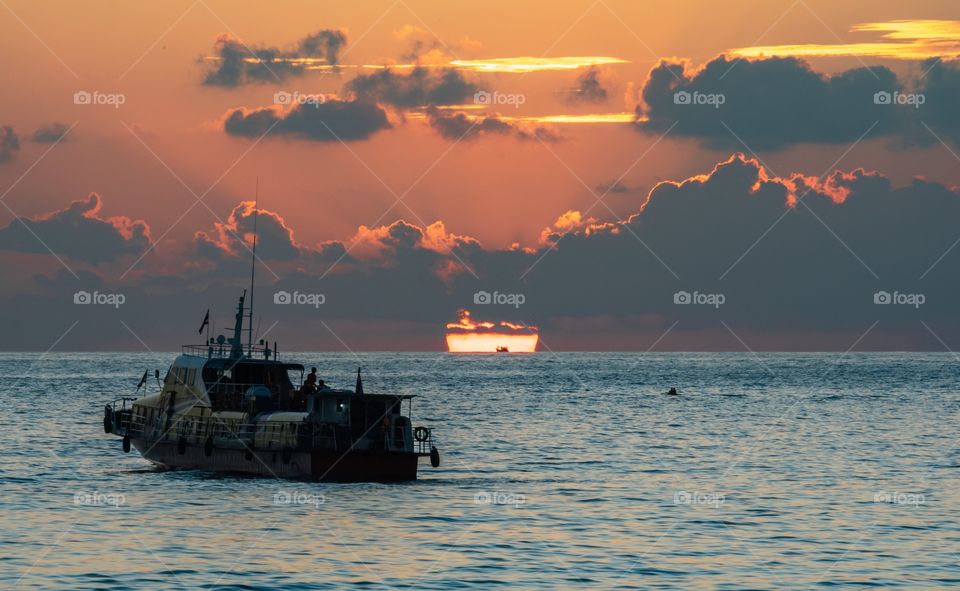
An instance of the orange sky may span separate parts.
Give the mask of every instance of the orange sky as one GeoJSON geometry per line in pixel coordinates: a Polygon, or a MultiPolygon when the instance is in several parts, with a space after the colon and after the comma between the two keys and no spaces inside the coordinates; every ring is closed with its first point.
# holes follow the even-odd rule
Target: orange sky
{"type": "MultiPolygon", "coordinates": [[[[630,62],[603,68],[611,83],[611,100],[599,109],[609,113],[632,111],[623,98],[630,84],[639,85],[658,57],[679,56],[699,64],[725,50],[759,45],[818,43],[856,42],[866,34],[848,32],[856,23],[908,18],[951,18],[950,2],[841,3],[811,1],[785,12],[792,3],[727,2],[719,6],[701,2],[646,3],[526,2],[522,13],[545,15],[540,19],[518,18],[516,4],[491,2],[476,10],[426,2],[345,4],[218,2],[157,2],[121,4],[110,2],[8,2],[23,24],[8,13],[0,15],[8,25],[1,40],[7,83],[0,90],[3,120],[26,130],[48,121],[77,122],[77,143],[58,147],[7,199],[15,212],[36,215],[93,191],[103,193],[106,212],[145,218],[155,227],[168,228],[194,199],[181,184],[124,126],[134,129],[164,163],[198,194],[211,187],[250,145],[218,133],[214,124],[230,107],[269,104],[276,84],[229,90],[201,87],[199,58],[210,55],[215,35],[228,31],[249,43],[284,47],[319,27],[341,28],[348,32],[346,64],[402,62],[411,37],[440,42],[461,59],[525,56],[610,56],[630,62]],[[125,93],[127,100],[121,109],[85,109],[70,104],[72,92],[85,88],[125,93]],[[404,40],[403,30],[419,29],[404,40]]],[[[445,155],[450,144],[419,126],[408,124],[351,147],[266,141],[223,177],[206,200],[221,217],[261,178],[264,203],[284,213],[302,237],[323,229],[322,239],[347,237],[360,224],[371,224],[394,200],[430,169],[404,200],[426,222],[438,219],[489,244],[531,243],[560,210],[588,206],[594,199],[585,188],[617,178],[656,139],[603,123],[562,129],[570,139],[548,150],[535,143],[502,142],[459,146],[445,155]]],[[[523,107],[502,109],[506,116],[598,111],[595,105],[570,107],[557,94],[574,81],[575,73],[483,74],[492,88],[528,96],[523,107]]],[[[716,159],[720,153],[692,153],[684,143],[667,141],[624,179],[643,188],[660,179],[682,177],[716,159]]],[[[914,174],[951,181],[952,156],[935,150],[914,159],[887,158],[903,177],[914,174]]],[[[804,169],[817,170],[828,165],[832,156],[800,148],[770,156],[770,166],[801,162],[804,169]]],[[[308,92],[337,92],[352,72],[302,77],[285,85],[308,92]]],[[[172,230],[167,239],[180,241],[211,222],[212,216],[202,208],[172,230]]],[[[878,151],[865,144],[847,158],[851,165],[877,166],[878,151]]],[[[636,206],[636,198],[611,199],[611,208],[626,214],[636,206]]],[[[826,70],[857,65],[854,58],[817,61],[826,70]]],[[[26,166],[0,168],[0,180],[8,186],[26,166]]],[[[24,164],[43,150],[29,145],[24,164]]],[[[402,204],[392,213],[410,219],[412,215],[402,204]]]]}
{"type": "MultiPolygon", "coordinates": [[[[95,192],[103,198],[99,215],[144,220],[157,243],[151,264],[170,270],[184,263],[180,257],[197,232],[208,232],[251,194],[259,177],[261,207],[278,213],[301,245],[315,247],[332,240],[357,241],[358,228],[384,226],[401,219],[422,227],[441,220],[446,231],[475,238],[486,248],[537,248],[544,233],[566,211],[588,212],[593,223],[615,222],[637,212],[656,183],[702,174],[735,150],[679,137],[637,132],[629,122],[648,74],[661,58],[687,60],[694,69],[723,54],[748,56],[803,55],[817,71],[829,74],[864,65],[884,65],[907,78],[920,75],[920,59],[949,49],[960,26],[933,21],[956,19],[956,3],[939,0],[892,3],[820,0],[640,3],[628,1],[443,3],[413,0],[352,3],[193,1],[135,3],[7,0],[0,13],[4,82],[0,87],[0,126],[11,125],[22,143],[15,158],[0,166],[0,183],[5,191],[0,227],[19,216],[39,217],[95,192]],[[352,78],[376,65],[416,63],[436,68],[454,67],[469,81],[496,94],[523,97],[520,104],[462,105],[467,118],[495,114],[520,131],[456,143],[436,132],[425,109],[386,108],[390,126],[361,141],[319,142],[300,139],[233,137],[224,132],[224,117],[234,109],[270,108],[278,91],[344,98],[352,78]],[[226,88],[202,84],[206,72],[217,66],[215,39],[224,34],[254,48],[292,49],[300,39],[323,28],[346,33],[338,71],[320,68],[284,80],[226,88]],[[571,94],[592,63],[607,97],[597,101],[572,100],[571,94]],[[29,140],[35,129],[54,122],[71,126],[70,139],[57,145],[29,140]],[[121,106],[73,104],[77,91],[123,94],[121,106]],[[601,208],[596,200],[616,178],[625,190],[608,193],[601,208]]],[[[893,151],[886,139],[862,141],[844,155],[843,169],[880,170],[897,184],[919,176],[951,187],[959,183],[955,156],[938,144],[893,151]]],[[[839,150],[806,143],[757,151],[771,170],[817,176],[836,162],[839,150]]],[[[0,252],[11,290],[27,284],[35,271],[56,272],[58,261],[0,252]]]]}

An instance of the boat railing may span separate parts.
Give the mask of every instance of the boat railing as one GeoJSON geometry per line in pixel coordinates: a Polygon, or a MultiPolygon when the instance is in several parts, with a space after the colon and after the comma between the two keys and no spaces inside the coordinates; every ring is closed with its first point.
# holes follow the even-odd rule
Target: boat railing
{"type": "Polygon", "coordinates": [[[133,402],[138,399],[135,397],[122,397],[112,401],[105,409],[113,431],[120,434],[127,434],[130,430],[133,415],[132,410],[133,402]]]}
{"type": "MultiPolygon", "coordinates": [[[[181,346],[182,354],[195,357],[210,358],[230,358],[232,351],[232,346],[228,343],[210,343],[212,344],[185,345],[181,346]]],[[[251,359],[270,359],[274,352],[269,347],[256,345],[251,345],[240,348],[244,356],[251,359]]]]}
{"type": "Polygon", "coordinates": [[[429,455],[433,447],[437,446],[437,440],[433,437],[432,429],[424,427],[417,427],[417,429],[425,429],[425,436],[419,439],[415,435],[414,440],[414,451],[419,454],[424,455],[429,455]]]}

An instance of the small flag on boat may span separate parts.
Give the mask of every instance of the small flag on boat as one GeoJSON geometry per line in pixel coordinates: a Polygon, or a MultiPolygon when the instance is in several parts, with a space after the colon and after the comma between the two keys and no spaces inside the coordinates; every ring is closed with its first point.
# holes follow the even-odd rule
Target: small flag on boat
{"type": "Polygon", "coordinates": [[[142,377],[137,386],[137,390],[138,390],[146,384],[148,374],[148,370],[145,370],[145,371],[142,377]]]}
{"type": "Polygon", "coordinates": [[[208,309],[202,323],[200,328],[199,329],[198,334],[202,334],[205,327],[209,326],[209,309],[208,309]]]}
{"type": "Polygon", "coordinates": [[[355,394],[363,394],[363,388],[361,375],[360,371],[360,367],[358,367],[357,378],[355,390],[355,394]]]}

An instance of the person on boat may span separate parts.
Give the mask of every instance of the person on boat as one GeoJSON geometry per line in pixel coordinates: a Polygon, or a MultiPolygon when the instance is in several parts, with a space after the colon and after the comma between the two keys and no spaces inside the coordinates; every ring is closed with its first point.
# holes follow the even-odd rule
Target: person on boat
{"type": "Polygon", "coordinates": [[[304,384],[304,391],[315,391],[317,388],[317,383],[318,379],[317,374],[317,368],[312,366],[311,371],[308,375],[304,384]]]}
{"type": "Polygon", "coordinates": [[[380,428],[381,434],[383,441],[383,449],[387,449],[389,446],[389,435],[390,423],[389,419],[386,415],[382,417],[380,428]]]}
{"type": "Polygon", "coordinates": [[[265,385],[271,392],[271,394],[278,393],[278,392],[274,386],[274,384],[271,372],[267,371],[265,375],[265,385]]]}

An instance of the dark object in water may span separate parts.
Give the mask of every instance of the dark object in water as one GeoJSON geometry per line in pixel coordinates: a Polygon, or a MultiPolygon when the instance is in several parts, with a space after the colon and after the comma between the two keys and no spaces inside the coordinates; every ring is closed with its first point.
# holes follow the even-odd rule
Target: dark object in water
{"type": "Polygon", "coordinates": [[[673,387],[672,387],[664,394],[669,395],[678,395],[678,391],[673,387]]]}

